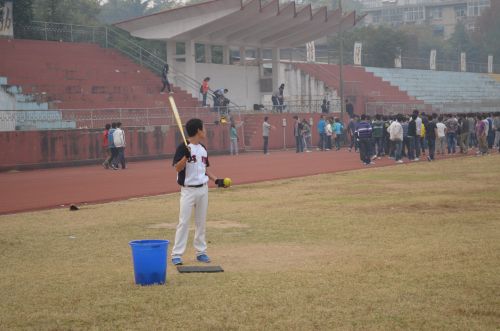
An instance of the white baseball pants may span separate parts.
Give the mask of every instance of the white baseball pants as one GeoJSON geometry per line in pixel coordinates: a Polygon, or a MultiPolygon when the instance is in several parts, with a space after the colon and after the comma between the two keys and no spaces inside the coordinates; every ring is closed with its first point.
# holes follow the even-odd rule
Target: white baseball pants
{"type": "Polygon", "coordinates": [[[193,243],[197,255],[205,254],[207,248],[205,236],[206,234],[206,220],[208,205],[208,185],[197,188],[189,187],[182,187],[181,190],[180,203],[179,222],[176,229],[175,242],[171,255],[173,257],[181,257],[184,253],[186,249],[189,231],[190,220],[193,208],[194,207],[195,234],[193,243]]]}

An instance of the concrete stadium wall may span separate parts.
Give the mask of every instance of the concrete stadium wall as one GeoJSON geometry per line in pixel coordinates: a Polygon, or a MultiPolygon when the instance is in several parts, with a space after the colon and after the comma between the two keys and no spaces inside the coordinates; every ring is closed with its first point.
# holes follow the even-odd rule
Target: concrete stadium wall
{"type": "MultiPolygon", "coordinates": [[[[272,93],[260,94],[260,78],[258,66],[250,66],[229,65],[202,63],[196,63],[196,80],[201,82],[206,76],[211,78],[209,85],[212,90],[220,88],[228,88],[229,92],[227,96],[233,102],[248,109],[253,109],[254,104],[266,103],[270,105],[272,93]]],[[[324,83],[307,74],[304,74],[299,70],[294,69],[292,65],[282,62],[279,66],[281,81],[273,85],[273,91],[276,90],[281,83],[285,83],[285,101],[290,96],[296,97],[301,96],[304,102],[310,99],[320,99],[326,94],[324,83]]],[[[185,64],[181,62],[176,62],[176,66],[177,70],[184,71],[185,64]]],[[[336,92],[330,90],[330,98],[336,98],[336,92]]],[[[194,95],[200,97],[198,91],[194,91],[194,95]]],[[[211,105],[213,101],[209,99],[208,101],[211,105]]],[[[177,83],[174,76],[174,84],[177,83]]],[[[180,80],[178,83],[183,84],[180,80]]]]}
{"type": "MultiPolygon", "coordinates": [[[[101,145],[102,130],[94,129],[78,129],[74,130],[17,131],[0,132],[0,170],[40,168],[89,164],[95,164],[102,161],[105,153],[101,145]]],[[[128,160],[161,158],[171,156],[175,153],[176,146],[182,141],[176,126],[155,126],[153,127],[129,127],[125,128],[127,146],[126,151],[126,156],[128,160]]],[[[206,145],[208,149],[214,151],[227,149],[229,145],[229,136],[227,130],[223,130],[218,126],[206,124],[207,136],[206,145]]]]}
{"type": "MultiPolygon", "coordinates": [[[[259,68],[255,66],[224,65],[218,64],[196,63],[196,80],[201,81],[206,77],[210,77],[209,85],[212,90],[220,88],[228,88],[229,92],[227,96],[230,100],[239,105],[244,106],[248,109],[253,109],[253,104],[260,103],[261,98],[259,88],[259,68]]],[[[209,104],[213,104],[213,100],[209,100],[209,104]]]]}
{"type": "MultiPolygon", "coordinates": [[[[70,130],[18,131],[0,132],[0,171],[19,169],[28,169],[45,168],[91,164],[99,164],[103,159],[105,154],[101,146],[102,129],[75,129],[70,130]]],[[[178,144],[183,140],[176,126],[151,126],[147,127],[125,127],[127,145],[125,154],[128,160],[154,159],[172,157],[178,144]]],[[[294,148],[295,144],[293,133],[293,114],[249,114],[242,118],[244,124],[238,129],[240,140],[240,150],[262,150],[263,143],[262,134],[262,123],[265,116],[269,116],[269,122],[277,128],[271,131],[269,142],[270,149],[284,149],[284,134],[286,148],[294,148]],[[282,122],[285,118],[288,126],[283,130],[282,122]]],[[[207,138],[205,144],[211,154],[224,154],[229,152],[229,125],[205,124],[207,138]]],[[[316,144],[318,136],[315,127],[320,114],[298,114],[299,118],[313,119],[313,143],[316,144]]]]}

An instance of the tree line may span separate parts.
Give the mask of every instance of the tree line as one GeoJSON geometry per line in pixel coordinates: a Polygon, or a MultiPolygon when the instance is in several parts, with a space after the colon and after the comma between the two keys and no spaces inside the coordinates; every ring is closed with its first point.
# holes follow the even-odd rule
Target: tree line
{"type": "MultiPolygon", "coordinates": [[[[478,18],[476,23],[477,29],[473,31],[467,31],[463,24],[457,24],[455,31],[451,37],[447,39],[433,35],[432,26],[402,26],[398,28],[386,27],[363,27],[355,28],[344,33],[344,49],[352,51],[355,42],[363,42],[363,53],[369,55],[371,59],[370,65],[384,67],[393,67],[395,57],[399,55],[408,58],[428,58],[431,50],[436,48],[439,59],[445,61],[457,61],[462,51],[467,53],[467,62],[486,63],[488,55],[494,55],[494,63],[500,63],[500,1],[491,1],[491,8],[478,18]]],[[[14,0],[14,29],[18,26],[26,25],[33,21],[41,21],[87,25],[108,24],[144,15],[150,14],[185,4],[193,4],[203,0],[192,0],[185,2],[178,0],[14,0]]],[[[337,35],[333,35],[328,38],[328,48],[337,51],[340,47],[340,39],[337,35]]],[[[313,8],[322,5],[337,6],[339,0],[312,0],[313,8]]],[[[349,0],[345,0],[344,8],[348,10],[359,9],[359,3],[349,0]]],[[[1,6],[6,0],[0,0],[1,6]]]]}

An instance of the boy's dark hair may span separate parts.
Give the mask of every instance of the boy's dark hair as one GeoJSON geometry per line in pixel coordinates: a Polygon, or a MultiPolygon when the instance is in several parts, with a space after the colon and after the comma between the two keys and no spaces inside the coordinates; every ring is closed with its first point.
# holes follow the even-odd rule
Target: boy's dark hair
{"type": "Polygon", "coordinates": [[[122,124],[121,122],[117,122],[116,125],[117,128],[120,128],[122,124]]]}
{"type": "Polygon", "coordinates": [[[377,119],[375,120],[381,120],[382,117],[381,114],[376,114],[375,118],[377,119]]]}
{"type": "Polygon", "coordinates": [[[419,111],[416,109],[414,109],[412,114],[416,114],[418,117],[419,111]]]}
{"type": "Polygon", "coordinates": [[[116,128],[117,123],[115,122],[114,121],[111,125],[112,128],[116,128]]]}
{"type": "Polygon", "coordinates": [[[267,115],[264,119],[264,121],[267,121],[268,119],[267,115]]]}
{"type": "Polygon", "coordinates": [[[108,130],[111,128],[111,123],[110,125],[109,123],[105,125],[105,129],[108,130]]]}
{"type": "Polygon", "coordinates": [[[296,115],[292,117],[297,120],[298,118],[298,116],[296,115]]]}
{"type": "Polygon", "coordinates": [[[361,115],[361,120],[366,120],[366,115],[364,114],[361,115]]]}
{"type": "Polygon", "coordinates": [[[197,134],[199,130],[203,130],[203,123],[201,119],[193,118],[188,121],[185,126],[186,128],[187,133],[189,137],[193,137],[197,134]]]}

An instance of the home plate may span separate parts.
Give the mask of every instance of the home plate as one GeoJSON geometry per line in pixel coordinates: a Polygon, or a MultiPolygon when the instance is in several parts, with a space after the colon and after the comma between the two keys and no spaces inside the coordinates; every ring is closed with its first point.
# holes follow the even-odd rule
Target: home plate
{"type": "Polygon", "coordinates": [[[221,266],[177,266],[177,270],[181,273],[211,273],[222,272],[224,271],[221,266]]]}

